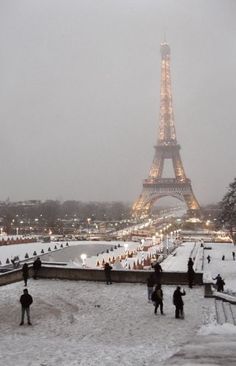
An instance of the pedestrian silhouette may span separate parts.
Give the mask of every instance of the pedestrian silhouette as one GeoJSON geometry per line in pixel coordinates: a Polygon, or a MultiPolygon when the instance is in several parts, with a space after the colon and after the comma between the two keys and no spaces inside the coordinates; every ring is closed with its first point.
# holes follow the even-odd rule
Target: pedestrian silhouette
{"type": "Polygon", "coordinates": [[[161,266],[157,261],[152,267],[154,268],[155,274],[155,283],[160,283],[161,276],[161,272],[163,271],[161,266]]]}
{"type": "Polygon", "coordinates": [[[184,303],[182,299],[182,297],[186,295],[185,291],[183,290],[181,293],[181,288],[182,287],[178,286],[177,287],[173,294],[173,303],[175,306],[175,318],[180,318],[180,316],[183,320],[184,316],[184,303]]]}
{"type": "Polygon", "coordinates": [[[104,268],[106,283],[107,285],[112,284],[111,276],[111,272],[112,268],[109,264],[110,263],[105,263],[104,268]]]}
{"type": "Polygon", "coordinates": [[[11,259],[11,263],[12,263],[14,269],[16,269],[20,267],[20,263],[19,258],[20,257],[16,256],[15,257],[11,259]]]}
{"type": "Polygon", "coordinates": [[[29,277],[29,270],[27,262],[26,264],[25,262],[22,268],[22,273],[25,286],[27,286],[27,281],[29,277]]]}
{"type": "Polygon", "coordinates": [[[154,312],[155,316],[157,314],[157,310],[160,304],[160,310],[162,315],[164,315],[163,310],[163,292],[161,286],[161,284],[157,284],[154,291],[153,290],[152,296],[151,298],[154,303],[155,307],[154,312]]]}
{"type": "Polygon", "coordinates": [[[42,265],[42,263],[39,257],[34,261],[33,265],[34,275],[34,277],[33,275],[34,279],[37,279],[38,273],[42,265]]]}
{"type": "Polygon", "coordinates": [[[195,274],[193,267],[194,263],[191,257],[190,257],[188,261],[188,279],[189,287],[192,288],[193,286],[194,276],[194,272],[195,274]]]}
{"type": "Polygon", "coordinates": [[[226,260],[225,259],[225,255],[222,256],[222,261],[226,260]]]}
{"type": "Polygon", "coordinates": [[[207,256],[208,263],[210,263],[211,259],[210,255],[207,256]]]}
{"type": "Polygon", "coordinates": [[[20,298],[21,308],[21,321],[20,325],[22,325],[24,324],[24,320],[25,314],[26,312],[27,317],[28,325],[32,325],[30,319],[30,306],[33,302],[33,299],[31,295],[29,294],[27,289],[24,289],[23,292],[23,296],[22,294],[20,298]]]}
{"type": "Polygon", "coordinates": [[[234,261],[235,259],[235,252],[233,250],[232,255],[234,261]]]}
{"type": "Polygon", "coordinates": [[[225,283],[220,274],[218,274],[215,279],[214,277],[213,280],[216,280],[217,291],[219,292],[223,292],[224,291],[224,287],[225,283]]]}

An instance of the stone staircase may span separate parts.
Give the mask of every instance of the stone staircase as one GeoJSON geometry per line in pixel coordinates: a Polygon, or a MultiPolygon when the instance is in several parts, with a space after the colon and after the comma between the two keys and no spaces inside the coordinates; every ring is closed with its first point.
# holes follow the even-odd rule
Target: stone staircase
{"type": "Polygon", "coordinates": [[[229,302],[225,300],[215,298],[215,299],[216,319],[218,324],[230,323],[231,324],[236,325],[236,305],[229,302]]]}

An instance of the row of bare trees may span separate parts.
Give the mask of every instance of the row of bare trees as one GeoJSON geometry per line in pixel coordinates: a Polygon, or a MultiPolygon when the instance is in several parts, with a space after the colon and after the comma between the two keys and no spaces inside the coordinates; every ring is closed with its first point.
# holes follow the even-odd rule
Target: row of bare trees
{"type": "Polygon", "coordinates": [[[130,205],[122,202],[113,202],[109,203],[105,202],[89,202],[87,203],[73,200],[69,201],[61,202],[54,200],[48,200],[44,202],[36,202],[35,204],[9,203],[2,203],[0,206],[0,212],[1,226],[4,232],[11,235],[18,228],[28,227],[38,227],[39,229],[46,228],[54,228],[54,231],[61,233],[63,220],[77,219],[77,223],[87,222],[88,219],[92,221],[99,220],[103,221],[118,220],[124,220],[130,217],[130,205]]]}

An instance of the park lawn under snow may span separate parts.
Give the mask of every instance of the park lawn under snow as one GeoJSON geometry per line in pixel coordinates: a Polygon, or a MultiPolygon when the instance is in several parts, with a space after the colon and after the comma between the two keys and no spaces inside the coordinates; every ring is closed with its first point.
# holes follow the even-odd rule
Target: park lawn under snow
{"type": "MultiPolygon", "coordinates": [[[[114,284],[110,286],[101,283],[80,281],[36,280],[29,279],[28,288],[34,299],[31,311],[32,327],[25,325],[19,328],[20,316],[20,309],[19,298],[23,289],[23,282],[0,287],[1,306],[0,311],[1,332],[0,337],[0,365],[9,366],[34,366],[117,365],[163,365],[201,365],[236,365],[236,359],[236,327],[230,324],[217,325],[215,319],[215,307],[213,299],[207,299],[203,297],[203,287],[186,288],[185,305],[185,320],[174,319],[174,307],[172,303],[173,286],[163,286],[165,316],[153,314],[154,308],[152,304],[147,302],[146,285],[140,284],[114,284]]],[[[232,261],[232,252],[235,247],[231,244],[206,244],[213,249],[203,251],[205,257],[210,254],[212,259],[209,265],[204,258],[203,267],[210,278],[220,273],[225,278],[227,292],[236,293],[236,261],[232,261]],[[221,261],[224,253],[226,261],[221,261]]],[[[188,256],[192,251],[193,243],[187,243],[178,248],[175,256],[171,255],[162,264],[164,270],[171,268],[176,270],[186,268],[188,256]]]]}
{"type": "Polygon", "coordinates": [[[163,287],[164,295],[164,316],[153,314],[154,308],[152,304],[147,302],[146,286],[138,284],[114,284],[110,286],[100,283],[48,280],[30,280],[28,288],[34,299],[31,314],[33,326],[25,325],[19,328],[20,316],[20,309],[19,300],[23,287],[23,283],[13,284],[0,288],[1,300],[0,318],[1,322],[1,332],[0,339],[1,349],[0,364],[7,366],[17,365],[22,366],[91,365],[149,365],[165,359],[173,354],[185,343],[192,338],[201,325],[207,323],[211,318],[213,302],[203,298],[203,289],[199,287],[192,290],[187,290],[185,310],[186,317],[184,321],[174,318],[174,307],[172,303],[173,286],[163,287]]]}

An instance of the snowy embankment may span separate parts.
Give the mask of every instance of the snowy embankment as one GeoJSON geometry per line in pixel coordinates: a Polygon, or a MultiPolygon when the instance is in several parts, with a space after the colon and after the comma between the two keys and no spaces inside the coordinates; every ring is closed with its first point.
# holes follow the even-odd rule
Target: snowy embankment
{"type": "MultiPolygon", "coordinates": [[[[10,261],[14,256],[18,256],[20,260],[24,260],[27,252],[30,258],[35,256],[34,253],[35,251],[37,256],[41,255],[42,249],[45,254],[42,259],[58,262],[59,261],[71,263],[74,261],[81,266],[82,262],[80,255],[84,253],[88,254],[87,265],[94,268],[98,259],[101,263],[103,259],[106,261],[114,255],[118,256],[125,253],[124,242],[118,241],[105,242],[83,241],[72,241],[67,244],[74,249],[67,255],[68,249],[66,246],[66,242],[58,242],[44,243],[38,242],[26,244],[8,245],[0,246],[0,260],[3,266],[8,258],[10,261]],[[108,253],[105,252],[116,246],[118,248],[108,253]],[[63,244],[64,249],[60,249],[63,244]]],[[[125,242],[127,245],[127,250],[134,250],[141,244],[133,242],[125,242]]]]}
{"type": "Polygon", "coordinates": [[[53,251],[56,244],[59,249],[61,244],[53,243],[44,243],[36,242],[34,243],[10,245],[8,245],[0,246],[0,260],[2,264],[2,265],[6,264],[7,259],[11,260],[14,256],[18,256],[20,260],[24,260],[25,258],[26,253],[28,254],[29,258],[34,257],[33,253],[36,251],[36,255],[40,255],[42,250],[47,253],[49,248],[53,251]]]}
{"type": "MultiPolygon", "coordinates": [[[[167,365],[236,365],[236,354],[235,327],[229,324],[217,325],[214,300],[203,298],[203,288],[199,287],[191,289],[186,288],[185,305],[185,320],[174,319],[174,308],[172,302],[173,286],[163,286],[164,298],[164,316],[153,314],[154,309],[152,304],[147,302],[146,286],[139,284],[115,284],[108,286],[102,283],[96,283],[81,281],[34,280],[30,279],[28,288],[34,299],[32,307],[32,327],[24,326],[19,328],[20,316],[20,309],[19,300],[23,287],[23,282],[0,287],[1,302],[0,313],[1,325],[0,342],[1,348],[0,365],[9,366],[40,366],[115,365],[163,365],[162,361],[167,365]]],[[[211,261],[208,265],[206,258],[204,260],[204,268],[210,279],[220,273],[226,281],[226,290],[232,293],[236,291],[236,262],[232,258],[233,244],[211,244],[212,249],[204,251],[205,257],[210,253],[211,261]],[[221,261],[224,253],[225,260],[221,261]]],[[[186,243],[178,248],[175,256],[170,255],[162,265],[165,270],[186,270],[188,258],[192,250],[192,244],[186,243]]]]}
{"type": "Polygon", "coordinates": [[[0,337],[1,349],[0,364],[6,366],[16,366],[37,365],[51,366],[64,365],[68,366],[87,365],[151,365],[166,359],[174,353],[195,334],[197,329],[210,319],[212,311],[210,301],[204,300],[202,287],[187,291],[185,310],[186,317],[185,321],[174,318],[174,309],[172,302],[173,286],[163,287],[164,297],[164,316],[153,314],[154,308],[152,304],[147,302],[146,286],[137,284],[115,284],[109,287],[102,283],[93,283],[68,281],[30,280],[28,288],[34,299],[31,313],[33,327],[26,326],[19,327],[20,317],[19,299],[24,285],[19,283],[0,288],[1,300],[0,316],[1,322],[1,333],[0,337]]]}

